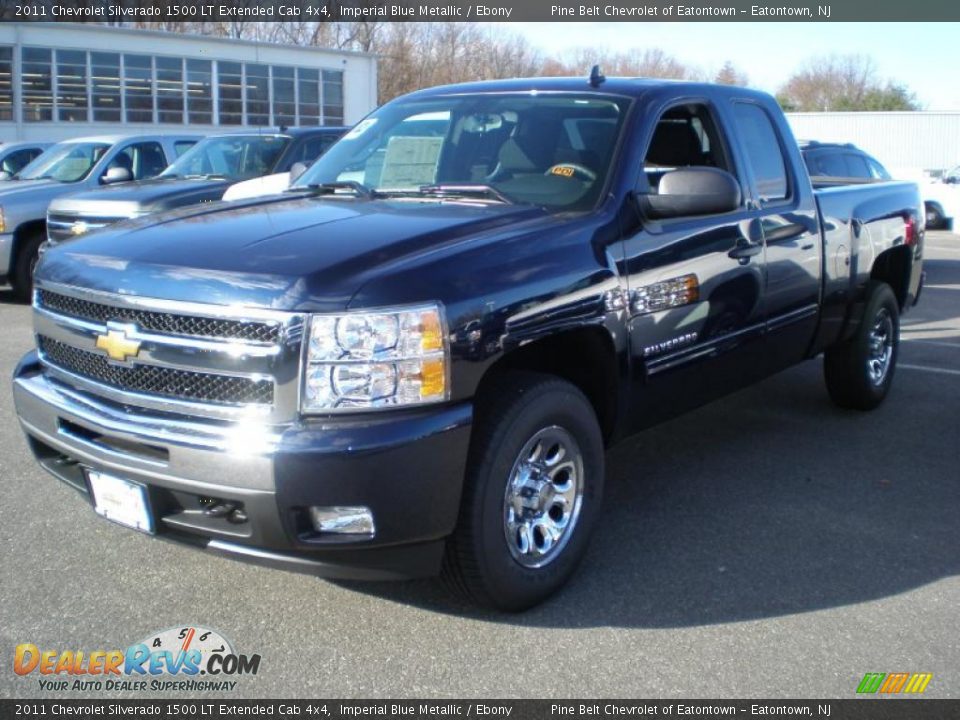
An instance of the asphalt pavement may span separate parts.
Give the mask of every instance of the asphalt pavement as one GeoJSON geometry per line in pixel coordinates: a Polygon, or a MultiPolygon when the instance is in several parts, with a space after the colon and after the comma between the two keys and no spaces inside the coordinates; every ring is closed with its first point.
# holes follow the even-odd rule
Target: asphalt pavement
{"type": "MultiPolygon", "coordinates": [[[[872,414],[838,410],[828,401],[818,359],[624,442],[608,454],[607,501],[582,570],[562,593],[541,607],[517,616],[480,612],[453,600],[437,582],[347,584],[248,565],[146,537],[100,519],[78,494],[36,467],[16,422],[8,379],[19,357],[31,346],[30,311],[0,292],[0,449],[0,697],[91,697],[90,692],[41,692],[35,674],[22,678],[12,673],[14,646],[31,642],[44,649],[93,651],[123,648],[165,628],[191,626],[217,629],[241,653],[262,655],[258,675],[239,678],[233,697],[634,697],[852,697],[865,672],[931,672],[926,696],[960,698],[960,236],[930,232],[927,239],[928,283],[919,305],[904,318],[900,362],[891,395],[872,414]]],[[[143,697],[138,692],[103,691],[92,696],[143,697]]]]}

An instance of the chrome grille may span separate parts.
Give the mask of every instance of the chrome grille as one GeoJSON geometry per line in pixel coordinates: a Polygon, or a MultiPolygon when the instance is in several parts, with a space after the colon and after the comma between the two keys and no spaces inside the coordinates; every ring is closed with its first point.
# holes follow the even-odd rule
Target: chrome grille
{"type": "Polygon", "coordinates": [[[38,345],[42,358],[49,364],[71,373],[121,390],[165,397],[178,398],[200,402],[234,405],[253,404],[272,404],[274,397],[273,381],[183,370],[167,367],[148,365],[127,366],[110,363],[104,356],[82,350],[45,336],[39,335],[38,345]]]}
{"type": "Polygon", "coordinates": [[[83,222],[86,227],[85,234],[127,218],[121,217],[89,217],[60,213],[55,214],[49,213],[47,219],[47,235],[50,240],[57,242],[75,239],[79,236],[73,232],[73,227],[76,222],[83,222]]]}
{"type": "Polygon", "coordinates": [[[110,321],[136,324],[140,329],[162,334],[269,344],[278,343],[280,328],[277,323],[232,320],[153,311],[127,307],[117,307],[40,289],[37,293],[37,303],[39,307],[61,314],[84,320],[103,323],[110,321]]]}

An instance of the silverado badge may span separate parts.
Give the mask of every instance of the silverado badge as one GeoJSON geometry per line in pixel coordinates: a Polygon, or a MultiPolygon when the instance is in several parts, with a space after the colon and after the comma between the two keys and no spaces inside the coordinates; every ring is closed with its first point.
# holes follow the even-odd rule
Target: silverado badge
{"type": "Polygon", "coordinates": [[[97,348],[105,351],[110,359],[119,362],[124,362],[129,358],[133,358],[138,355],[141,343],[138,341],[128,339],[125,330],[118,330],[108,329],[106,334],[97,336],[96,343],[97,348]]]}

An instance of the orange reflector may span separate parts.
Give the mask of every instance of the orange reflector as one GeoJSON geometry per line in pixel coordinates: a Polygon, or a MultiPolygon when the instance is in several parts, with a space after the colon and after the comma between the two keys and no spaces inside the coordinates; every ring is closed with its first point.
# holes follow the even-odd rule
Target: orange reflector
{"type": "Polygon", "coordinates": [[[445,395],[445,372],[444,361],[441,359],[426,359],[421,362],[421,385],[420,392],[423,399],[445,395]]]}
{"type": "Polygon", "coordinates": [[[443,343],[442,330],[439,315],[436,311],[426,311],[421,314],[421,349],[425,352],[437,351],[443,349],[443,343]]]}

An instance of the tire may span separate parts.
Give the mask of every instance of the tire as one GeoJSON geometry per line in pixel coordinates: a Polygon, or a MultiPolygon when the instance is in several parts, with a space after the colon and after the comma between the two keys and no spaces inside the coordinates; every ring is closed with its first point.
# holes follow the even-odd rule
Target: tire
{"type": "Polygon", "coordinates": [[[824,362],[825,381],[831,400],[840,407],[861,410],[872,410],[881,404],[890,389],[895,371],[899,346],[899,305],[891,287],[883,282],[871,281],[863,317],[855,335],[848,340],[826,351],[824,362]]]}
{"type": "Polygon", "coordinates": [[[604,450],[600,427],[590,402],[574,385],[552,376],[518,372],[504,377],[478,407],[457,528],[448,541],[442,574],[450,585],[476,604],[503,611],[518,612],[539,604],[562,587],[573,574],[584,553],[601,503],[604,479],[604,450]],[[564,446],[564,455],[557,458],[554,448],[564,446]]]}
{"type": "Polygon", "coordinates": [[[39,256],[39,248],[46,238],[44,230],[32,232],[26,236],[16,255],[11,281],[15,297],[22,302],[30,302],[32,298],[33,282],[33,272],[39,256]]]}
{"type": "Polygon", "coordinates": [[[925,224],[928,229],[943,229],[946,225],[944,217],[939,207],[929,203],[925,205],[925,224]]]}

